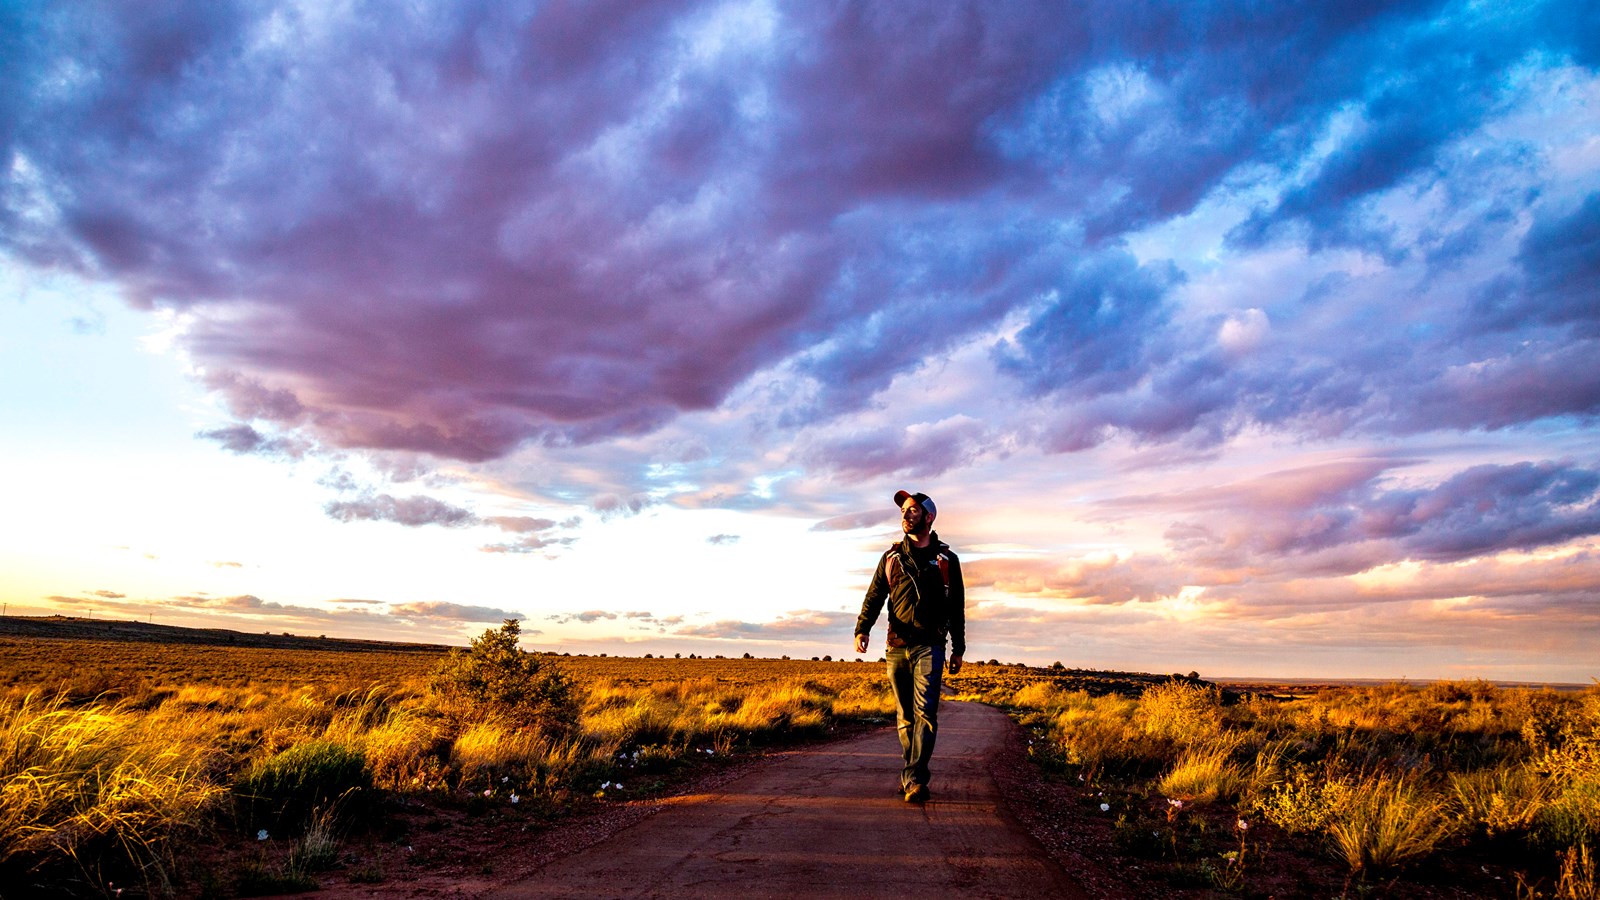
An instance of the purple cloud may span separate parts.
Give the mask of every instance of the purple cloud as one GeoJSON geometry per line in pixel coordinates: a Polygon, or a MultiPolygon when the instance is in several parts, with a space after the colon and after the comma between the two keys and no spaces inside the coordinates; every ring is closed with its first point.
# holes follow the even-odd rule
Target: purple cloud
{"type": "Polygon", "coordinates": [[[235,454],[295,458],[302,456],[305,448],[299,443],[282,438],[269,437],[248,424],[237,424],[230,426],[198,432],[196,437],[215,441],[225,449],[235,454]]]}
{"type": "MultiPolygon", "coordinates": [[[[424,601],[389,605],[389,615],[397,618],[439,620],[473,623],[498,623],[508,619],[523,619],[523,614],[496,608],[458,604],[449,602],[424,601]]],[[[540,634],[536,629],[525,633],[540,634]]]]}
{"type": "Polygon", "coordinates": [[[1166,533],[1168,544],[1184,561],[1215,571],[1250,569],[1260,572],[1354,574],[1381,564],[1406,559],[1450,562],[1510,551],[1528,551],[1600,534],[1600,472],[1558,463],[1473,466],[1429,488],[1386,488],[1378,479],[1387,469],[1372,461],[1283,474],[1246,485],[1169,498],[1180,509],[1189,501],[1206,517],[1175,521],[1166,533]]]}
{"type": "MultiPolygon", "coordinates": [[[[800,426],[858,409],[895,377],[1017,315],[1024,321],[999,358],[1021,383],[1126,408],[1055,425],[1057,449],[1082,447],[1110,427],[1165,440],[1198,428],[1225,434],[1234,418],[1321,414],[1284,385],[1308,385],[1312,398],[1348,391],[1337,375],[1361,359],[1325,346],[1323,358],[1231,372],[1195,348],[1163,299],[1182,279],[1162,260],[1117,261],[1116,245],[1134,231],[1185,213],[1240,178],[1309,173],[1263,205],[1247,230],[1258,245],[1309,229],[1308,247],[1376,246],[1395,259],[1393,225],[1368,220],[1373,197],[1449,168],[1452,142],[1500,112],[1510,74],[1542,55],[1592,64],[1582,5],[1555,2],[1497,11],[1492,22],[1438,18],[1435,3],[1260,8],[1221,3],[1145,9],[1113,4],[1019,10],[974,2],[911,13],[868,6],[809,7],[732,22],[733,11],[672,2],[586,8],[427,8],[375,22],[357,15],[304,16],[289,8],[196,4],[153,18],[115,7],[12,10],[0,147],[10,164],[0,183],[0,247],[29,262],[117,281],[135,303],[190,312],[186,346],[242,424],[207,434],[235,452],[259,452],[275,439],[261,429],[302,430],[333,446],[419,451],[466,460],[499,458],[525,442],[566,446],[649,432],[686,412],[714,408],[754,372],[791,357],[819,390],[785,419],[800,426]],[[1142,384],[1193,388],[1163,403],[1114,400],[1142,384]],[[1356,119],[1328,151],[1328,121],[1343,109],[1356,119]]],[[[1592,207],[1529,234],[1524,299],[1555,324],[1583,321],[1592,207]]]]}
{"type": "Polygon", "coordinates": [[[588,610],[584,612],[555,614],[546,616],[547,620],[563,624],[572,622],[591,623],[606,620],[615,620],[619,617],[618,613],[602,610],[588,610]]]}
{"type": "Polygon", "coordinates": [[[325,505],[325,512],[332,518],[345,522],[361,520],[394,522],[409,527],[436,525],[447,527],[462,527],[476,524],[478,520],[472,512],[423,495],[397,498],[383,493],[357,499],[332,501],[325,505]]]}

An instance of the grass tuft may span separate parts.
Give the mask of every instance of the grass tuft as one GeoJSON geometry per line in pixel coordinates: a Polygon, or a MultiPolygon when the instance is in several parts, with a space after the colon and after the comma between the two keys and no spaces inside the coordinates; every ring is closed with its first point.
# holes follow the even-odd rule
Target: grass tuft
{"type": "Polygon", "coordinates": [[[1355,871],[1387,870],[1428,855],[1452,834],[1452,827],[1443,798],[1426,790],[1413,779],[1401,776],[1372,776],[1351,784],[1337,815],[1329,824],[1327,830],[1337,854],[1355,871]]]}

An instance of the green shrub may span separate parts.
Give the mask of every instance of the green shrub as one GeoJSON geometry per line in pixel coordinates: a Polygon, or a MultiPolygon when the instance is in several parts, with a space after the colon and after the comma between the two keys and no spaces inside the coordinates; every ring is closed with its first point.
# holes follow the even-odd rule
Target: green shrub
{"type": "Polygon", "coordinates": [[[235,784],[242,820],[247,828],[255,829],[300,831],[318,815],[337,806],[348,811],[365,803],[372,786],[372,778],[362,753],[346,745],[330,741],[312,741],[291,747],[253,766],[235,784]]]}
{"type": "Polygon", "coordinates": [[[429,691],[443,708],[461,722],[495,720],[517,727],[532,727],[560,735],[571,731],[579,718],[579,701],[572,680],[553,663],[517,649],[521,626],[510,618],[498,629],[490,629],[472,641],[469,650],[454,649],[432,674],[429,691]]]}
{"type": "Polygon", "coordinates": [[[1558,796],[1540,810],[1532,823],[1532,838],[1535,845],[1563,850],[1581,845],[1594,846],[1600,839],[1600,781],[1584,781],[1567,785],[1558,796]]]}
{"type": "Polygon", "coordinates": [[[1295,766],[1284,781],[1272,788],[1263,799],[1255,803],[1255,810],[1277,826],[1289,832],[1306,833],[1322,831],[1349,801],[1349,788],[1345,781],[1328,779],[1326,773],[1301,766],[1295,766]]]}

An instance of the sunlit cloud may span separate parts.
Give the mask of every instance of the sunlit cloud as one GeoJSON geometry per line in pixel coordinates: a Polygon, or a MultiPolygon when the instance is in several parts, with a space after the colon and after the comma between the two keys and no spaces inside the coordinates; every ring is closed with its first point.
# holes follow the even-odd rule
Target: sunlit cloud
{"type": "MultiPolygon", "coordinates": [[[[864,579],[896,527],[888,495],[911,483],[941,499],[940,530],[964,557],[977,644],[1021,654],[1149,661],[1182,647],[1270,669],[1272,647],[1343,645],[1363,672],[1384,664],[1373,646],[1481,647],[1496,667],[1576,672],[1560,633],[1595,636],[1579,606],[1600,516],[1600,52],[1582,2],[1262,6],[1210,1],[1130,14],[1122,4],[857,6],[666,3],[600,7],[422,4],[386,11],[195,3],[153,18],[131,8],[19,4],[0,13],[9,46],[0,79],[0,254],[21,298],[46,282],[93,286],[149,319],[142,347],[191,379],[179,436],[247,472],[313,481],[318,492],[295,495],[316,525],[263,523],[247,540],[190,552],[180,537],[115,534],[168,580],[111,598],[64,577],[32,592],[64,604],[158,596],[187,610],[314,618],[326,595],[366,596],[409,626],[492,623],[536,586],[526,613],[564,641],[621,636],[840,645],[860,596],[830,584],[767,586],[776,564],[864,579]],[[294,586],[267,533],[332,527],[371,571],[396,552],[463,575],[452,587],[364,582],[341,566],[335,587],[294,586]],[[679,583],[716,582],[718,596],[667,598],[640,616],[623,577],[671,568],[679,583]],[[1489,621],[1501,623],[1525,658],[1480,639],[1489,621]]],[[[52,325],[80,343],[114,334],[118,318],[78,303],[52,325]]],[[[144,584],[92,569],[93,585],[144,584]]]]}

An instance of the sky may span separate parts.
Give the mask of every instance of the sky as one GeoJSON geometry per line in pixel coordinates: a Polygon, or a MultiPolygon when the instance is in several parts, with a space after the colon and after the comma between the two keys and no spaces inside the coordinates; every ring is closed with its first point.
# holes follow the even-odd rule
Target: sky
{"type": "Polygon", "coordinates": [[[926,491],[965,575],[968,659],[1232,677],[1468,678],[1586,683],[1600,677],[1600,10],[1590,2],[1179,3],[354,2],[23,3],[0,4],[0,597],[7,611],[452,644],[518,617],[527,648],[571,653],[844,656],[877,555],[898,536],[895,490],[926,491]]]}

